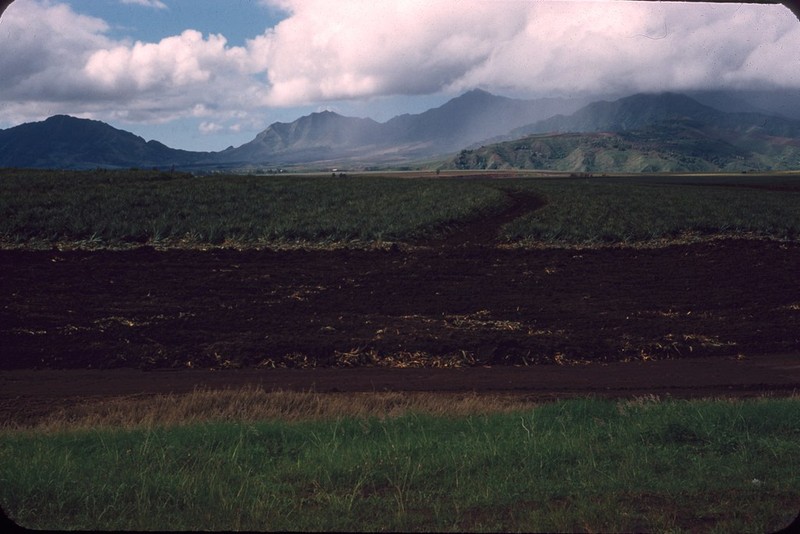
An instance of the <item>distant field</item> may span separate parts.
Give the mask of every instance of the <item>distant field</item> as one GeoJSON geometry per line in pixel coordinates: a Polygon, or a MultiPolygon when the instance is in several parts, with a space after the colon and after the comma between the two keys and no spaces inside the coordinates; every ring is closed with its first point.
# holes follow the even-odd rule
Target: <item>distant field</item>
{"type": "Polygon", "coordinates": [[[0,172],[0,241],[7,246],[48,246],[59,242],[98,247],[142,244],[173,246],[224,245],[248,247],[296,244],[328,245],[335,243],[361,246],[378,242],[406,242],[445,236],[450,230],[481,219],[488,220],[509,205],[508,191],[521,190],[547,200],[548,206],[520,217],[500,230],[500,239],[511,243],[592,244],[632,243],[687,236],[740,235],[795,240],[800,236],[800,175],[780,174],[773,176],[732,175],[593,177],[531,177],[498,181],[476,172],[465,179],[408,178],[414,175],[310,176],[193,176],[152,171],[107,171],[77,172],[4,170],[0,172]]]}
{"type": "Polygon", "coordinates": [[[706,237],[721,234],[796,240],[800,235],[800,177],[787,175],[768,176],[724,175],[612,177],[527,181],[522,185],[547,198],[547,205],[542,209],[528,214],[507,225],[503,231],[504,237],[511,242],[528,241],[562,244],[599,244],[629,243],[694,236],[706,237]]]}
{"type": "Polygon", "coordinates": [[[93,245],[140,243],[261,245],[266,244],[399,241],[421,238],[439,233],[451,224],[502,208],[505,198],[501,191],[478,184],[450,181],[388,179],[379,177],[307,177],[209,176],[171,175],[150,171],[98,171],[88,172],[7,171],[0,173],[0,238],[8,244],[76,242],[93,245]]]}

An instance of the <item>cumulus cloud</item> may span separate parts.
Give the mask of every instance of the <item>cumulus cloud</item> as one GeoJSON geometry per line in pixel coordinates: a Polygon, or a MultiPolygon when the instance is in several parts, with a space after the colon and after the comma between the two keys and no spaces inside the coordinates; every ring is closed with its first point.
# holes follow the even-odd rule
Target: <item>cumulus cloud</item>
{"type": "Polygon", "coordinates": [[[48,99],[58,100],[64,96],[66,86],[87,91],[90,87],[81,83],[76,76],[88,56],[97,50],[110,46],[111,41],[104,36],[109,26],[102,20],[77,14],[64,4],[49,5],[36,2],[19,2],[12,5],[3,16],[0,34],[0,73],[0,96],[3,100],[48,99]]]}
{"type": "Polygon", "coordinates": [[[214,78],[241,71],[242,64],[246,62],[246,52],[240,47],[228,47],[225,37],[221,35],[211,35],[206,38],[196,30],[186,30],[179,35],[166,38],[157,43],[147,43],[137,42],[131,46],[121,45],[99,50],[91,54],[85,63],[83,70],[87,78],[105,91],[112,93],[166,91],[171,88],[203,83],[212,82],[214,78]]]}
{"type": "Polygon", "coordinates": [[[33,1],[14,2],[3,17],[0,42],[0,118],[12,123],[39,119],[55,113],[67,113],[86,117],[156,123],[197,116],[198,105],[206,115],[230,115],[240,110],[258,107],[266,90],[263,82],[254,77],[245,48],[229,46],[223,35],[204,35],[195,30],[189,29],[155,43],[133,42],[108,37],[110,27],[103,20],[78,14],[67,4],[33,1]]]}
{"type": "Polygon", "coordinates": [[[159,0],[121,0],[122,4],[137,5],[161,10],[168,9],[166,4],[159,0]]]}
{"type": "MultiPolygon", "coordinates": [[[[205,35],[191,28],[153,43],[112,39],[106,21],[76,13],[68,4],[52,1],[28,0],[14,3],[3,17],[0,39],[0,120],[15,122],[61,112],[101,118],[155,123],[190,117],[199,119],[204,134],[246,125],[253,111],[282,106],[317,105],[348,99],[457,92],[478,87],[501,93],[540,95],[582,92],[614,92],[719,87],[779,86],[800,88],[800,23],[782,6],[728,5],[634,2],[553,2],[526,0],[400,0],[392,1],[336,0],[263,0],[259,3],[287,14],[283,21],[246,41],[245,46],[231,46],[224,35],[205,35]]],[[[167,4],[156,0],[122,0],[162,10],[167,4]]]]}
{"type": "Polygon", "coordinates": [[[225,130],[225,126],[221,124],[215,122],[203,121],[199,126],[199,130],[202,134],[207,135],[214,134],[219,132],[225,130]]]}

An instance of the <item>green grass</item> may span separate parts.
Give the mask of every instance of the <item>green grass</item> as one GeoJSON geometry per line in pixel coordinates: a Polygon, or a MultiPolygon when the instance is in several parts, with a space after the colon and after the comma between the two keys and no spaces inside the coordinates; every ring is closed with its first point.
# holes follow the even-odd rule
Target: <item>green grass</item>
{"type": "Polygon", "coordinates": [[[0,505],[26,527],[69,529],[153,529],[551,531],[656,531],[763,532],[783,527],[797,513],[800,501],[800,403],[795,399],[668,401],[646,398],[630,401],[575,400],[550,404],[524,411],[456,417],[409,414],[387,419],[347,417],[326,421],[201,422],[183,426],[59,431],[5,430],[0,433],[0,505]]]}

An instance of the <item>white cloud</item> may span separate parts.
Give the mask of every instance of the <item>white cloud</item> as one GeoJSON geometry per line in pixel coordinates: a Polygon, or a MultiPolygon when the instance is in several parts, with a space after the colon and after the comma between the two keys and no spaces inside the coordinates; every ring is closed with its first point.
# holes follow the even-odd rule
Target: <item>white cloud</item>
{"type": "Polygon", "coordinates": [[[121,0],[121,3],[131,5],[138,5],[142,6],[161,10],[168,9],[167,5],[163,2],[159,0],[121,0]]]}
{"type": "Polygon", "coordinates": [[[198,128],[202,134],[207,135],[214,134],[224,130],[225,126],[215,122],[202,121],[198,128]]]}
{"type": "Polygon", "coordinates": [[[220,35],[212,35],[205,38],[199,31],[185,30],[181,35],[166,38],[157,43],[147,43],[137,42],[131,46],[120,45],[94,52],[88,59],[83,70],[87,77],[106,91],[121,93],[127,91],[135,92],[166,91],[173,88],[209,82],[216,77],[240,70],[247,53],[240,47],[227,47],[226,39],[220,35]]]}
{"type": "Polygon", "coordinates": [[[279,6],[292,14],[273,29],[250,43],[250,48],[267,69],[271,88],[268,102],[281,105],[389,94],[420,94],[438,92],[490,57],[496,47],[524,28],[525,15],[530,6],[530,2],[439,2],[417,1],[389,2],[328,2],[321,0],[280,2],[279,6]]]}
{"type": "Polygon", "coordinates": [[[76,14],[65,4],[48,5],[37,2],[16,2],[4,13],[0,35],[0,72],[4,73],[0,79],[0,99],[9,100],[48,98],[58,99],[58,94],[65,86],[80,85],[76,75],[88,55],[96,50],[109,46],[111,41],[105,37],[109,25],[99,19],[76,14]]]}
{"type": "Polygon", "coordinates": [[[800,48],[800,25],[783,6],[660,4],[641,2],[558,2],[470,0],[458,2],[352,2],[345,4],[323,0],[281,0],[274,3],[292,15],[252,44],[250,49],[261,56],[272,84],[268,102],[277,105],[388,94],[428,93],[444,89],[454,91],[480,86],[488,89],[545,92],[674,89],[712,86],[724,82],[800,85],[797,59],[788,58],[788,68],[767,57],[786,58],[800,48]],[[749,66],[764,60],[758,71],[749,66]]]}
{"type": "MultiPolygon", "coordinates": [[[[68,4],[54,1],[30,0],[14,3],[3,16],[0,31],[0,121],[17,123],[61,112],[97,118],[156,123],[191,117],[204,121],[199,130],[209,133],[259,123],[256,114],[271,106],[322,105],[339,100],[463,91],[475,87],[518,94],[686,89],[726,84],[730,86],[775,85],[800,88],[800,24],[783,6],[724,5],[635,2],[550,2],[527,0],[336,0],[260,0],[264,4],[286,13],[286,19],[240,46],[231,46],[223,35],[204,35],[192,28],[152,43],[111,39],[106,21],[76,13],[68,4]]],[[[160,9],[165,2],[138,0],[138,4],[160,9]]]]}
{"type": "Polygon", "coordinates": [[[196,105],[204,106],[208,115],[223,115],[260,106],[265,88],[263,82],[252,77],[247,51],[241,47],[230,47],[222,35],[205,36],[194,30],[186,30],[179,35],[167,37],[156,43],[120,41],[108,38],[109,26],[102,20],[78,14],[66,4],[32,0],[14,3],[3,16],[0,43],[0,121],[11,123],[40,119],[56,113],[67,113],[83,117],[157,123],[195,115],[196,105]]]}

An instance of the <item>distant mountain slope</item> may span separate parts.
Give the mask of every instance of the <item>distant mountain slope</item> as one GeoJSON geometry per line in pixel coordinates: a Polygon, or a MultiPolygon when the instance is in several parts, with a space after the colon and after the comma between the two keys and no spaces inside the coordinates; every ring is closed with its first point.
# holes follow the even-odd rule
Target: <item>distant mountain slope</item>
{"type": "Polygon", "coordinates": [[[146,167],[176,165],[181,166],[192,164],[207,156],[207,153],[192,152],[172,149],[156,141],[147,142],[134,134],[114,128],[102,122],[58,115],[41,122],[28,123],[0,131],[0,167],[34,167],[57,168],[130,167],[135,166],[146,167]]]}
{"type": "Polygon", "coordinates": [[[293,163],[352,158],[380,159],[421,158],[444,154],[508,131],[513,128],[561,112],[573,111],[579,107],[581,101],[564,99],[521,100],[497,96],[481,90],[473,90],[451,100],[439,107],[417,114],[406,114],[395,117],[384,123],[378,123],[372,120],[347,117],[331,112],[316,113],[302,117],[291,123],[274,123],[245,145],[222,152],[216,158],[217,162],[260,164],[293,163]]]}
{"type": "Polygon", "coordinates": [[[591,103],[569,116],[559,115],[512,130],[507,137],[515,138],[535,133],[598,132],[614,132],[641,129],[660,121],[689,119],[728,130],[744,131],[754,127],[760,128],[767,135],[786,137],[800,137],[800,121],[782,117],[753,112],[724,112],[702,104],[683,94],[666,92],[658,94],[637,94],[614,101],[602,101],[591,103]]]}
{"type": "Polygon", "coordinates": [[[596,173],[613,172],[667,172],[742,171],[800,169],[800,140],[768,136],[756,130],[741,134],[689,119],[678,119],[653,123],[641,129],[616,132],[537,134],[510,141],[485,146],[478,149],[461,151],[446,167],[457,169],[497,169],[514,168],[596,173]]]}
{"type": "Polygon", "coordinates": [[[405,114],[392,119],[383,125],[389,140],[398,143],[424,143],[431,147],[431,152],[446,152],[455,150],[491,137],[505,133],[516,126],[543,119],[557,113],[571,112],[579,108],[579,101],[558,98],[527,100],[515,99],[494,95],[482,90],[472,90],[436,108],[414,115],[405,114]]]}
{"type": "Polygon", "coordinates": [[[756,112],[768,115],[780,116],[791,119],[800,120],[800,90],[787,90],[769,89],[757,90],[748,90],[727,91],[723,90],[701,90],[684,93],[705,105],[727,112],[756,112]]]}
{"type": "Polygon", "coordinates": [[[448,166],[456,168],[525,168],[580,172],[721,171],[800,169],[800,121],[754,112],[724,112],[700,103],[686,95],[671,93],[656,94],[637,94],[614,101],[593,102],[568,116],[559,115],[513,130],[507,137],[513,140],[490,144],[475,150],[463,150],[448,166]]]}
{"type": "Polygon", "coordinates": [[[370,119],[346,117],[333,112],[325,111],[304,116],[290,123],[274,123],[257,135],[255,139],[237,148],[232,148],[217,154],[213,160],[220,163],[258,164],[262,163],[289,163],[327,159],[333,157],[348,155],[355,148],[373,146],[379,135],[380,124],[370,119]]]}

